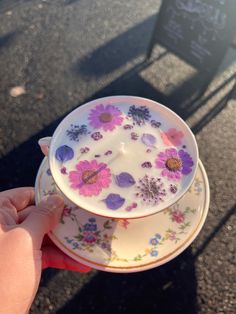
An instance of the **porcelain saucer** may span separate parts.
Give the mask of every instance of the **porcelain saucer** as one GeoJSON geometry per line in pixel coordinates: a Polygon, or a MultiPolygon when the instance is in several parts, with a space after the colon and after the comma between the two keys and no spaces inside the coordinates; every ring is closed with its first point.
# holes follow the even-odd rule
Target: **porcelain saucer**
{"type": "MultiPolygon", "coordinates": [[[[65,208],[60,222],[53,231],[49,232],[49,237],[61,250],[74,259],[93,268],[104,271],[122,273],[139,272],[159,266],[171,260],[187,248],[197,236],[203,226],[208,212],[209,204],[209,185],[206,173],[203,164],[199,161],[196,176],[189,190],[178,202],[166,209],[153,215],[147,217],[136,219],[115,219],[98,216],[90,213],[76,206],[65,198],[65,208]]],[[[52,193],[59,192],[53,179],[50,171],[47,158],[44,158],[38,172],[36,180],[36,204],[43,197],[52,193]]]]}

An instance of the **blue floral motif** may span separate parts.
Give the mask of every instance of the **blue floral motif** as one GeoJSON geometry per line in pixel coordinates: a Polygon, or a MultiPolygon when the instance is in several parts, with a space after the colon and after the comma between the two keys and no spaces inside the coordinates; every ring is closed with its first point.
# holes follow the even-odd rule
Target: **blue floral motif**
{"type": "Polygon", "coordinates": [[[163,237],[158,233],[154,236],[158,239],[161,239],[163,237]]]}
{"type": "Polygon", "coordinates": [[[158,244],[159,243],[157,239],[155,238],[151,238],[149,243],[154,246],[158,244]]]}
{"type": "Polygon", "coordinates": [[[158,251],[156,250],[152,250],[150,253],[151,256],[154,257],[158,256],[158,251]]]}
{"type": "Polygon", "coordinates": [[[87,223],[82,227],[84,227],[84,231],[96,231],[97,229],[97,223],[96,225],[93,221],[92,223],[87,223]]]}

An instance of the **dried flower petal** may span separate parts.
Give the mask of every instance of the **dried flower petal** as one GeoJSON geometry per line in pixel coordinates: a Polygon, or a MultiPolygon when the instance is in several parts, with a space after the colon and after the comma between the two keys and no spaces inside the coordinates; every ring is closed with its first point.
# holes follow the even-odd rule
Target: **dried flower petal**
{"type": "Polygon", "coordinates": [[[112,154],[112,152],[113,151],[109,150],[107,152],[106,151],[104,155],[106,155],[107,156],[112,154]]]}
{"type": "Polygon", "coordinates": [[[147,161],[146,161],[144,162],[143,162],[141,166],[143,167],[141,168],[152,168],[152,166],[151,162],[147,161]]]}
{"type": "Polygon", "coordinates": [[[132,129],[133,127],[133,125],[127,124],[122,127],[125,129],[132,129]]]}
{"type": "Polygon", "coordinates": [[[119,194],[114,194],[112,193],[107,196],[107,198],[103,201],[105,202],[107,207],[110,209],[115,210],[119,208],[124,204],[125,200],[125,199],[120,196],[119,194]]]}
{"type": "Polygon", "coordinates": [[[96,141],[97,141],[103,138],[103,135],[99,132],[95,132],[91,134],[91,137],[96,141]]]}
{"type": "Polygon", "coordinates": [[[67,170],[66,167],[62,167],[60,170],[61,173],[63,174],[67,174],[67,170]]]}
{"type": "Polygon", "coordinates": [[[135,180],[134,179],[130,174],[126,172],[123,172],[119,174],[120,175],[115,176],[115,180],[117,185],[120,187],[129,187],[135,184],[135,180]]]}
{"type": "Polygon", "coordinates": [[[59,162],[64,162],[70,160],[74,157],[74,152],[72,148],[66,145],[64,145],[57,148],[56,152],[56,156],[55,156],[57,160],[61,161],[59,162]]]}
{"type": "Polygon", "coordinates": [[[143,134],[141,139],[144,144],[149,147],[153,147],[155,145],[156,141],[156,137],[151,134],[143,134]]]}
{"type": "Polygon", "coordinates": [[[90,149],[88,147],[84,147],[80,149],[80,153],[83,154],[87,153],[90,149]]]}
{"type": "Polygon", "coordinates": [[[151,120],[151,126],[155,128],[159,128],[161,125],[161,123],[157,121],[153,120],[151,120]]]}
{"type": "Polygon", "coordinates": [[[133,132],[131,132],[131,139],[133,140],[137,140],[139,136],[137,133],[133,132]]]}

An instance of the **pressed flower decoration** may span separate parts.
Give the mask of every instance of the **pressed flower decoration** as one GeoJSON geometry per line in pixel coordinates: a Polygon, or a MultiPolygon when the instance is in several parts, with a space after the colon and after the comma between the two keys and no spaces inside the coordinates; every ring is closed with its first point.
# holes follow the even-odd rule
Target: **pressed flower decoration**
{"type": "Polygon", "coordinates": [[[101,133],[99,132],[95,132],[91,134],[91,137],[96,141],[101,140],[103,137],[101,133]]]}
{"type": "Polygon", "coordinates": [[[125,199],[118,194],[110,193],[104,201],[106,204],[106,205],[109,209],[116,210],[122,206],[123,206],[123,205],[125,201],[125,199]]]}
{"type": "Polygon", "coordinates": [[[135,184],[135,182],[134,178],[130,174],[126,172],[123,172],[119,174],[120,175],[115,176],[115,180],[116,184],[120,187],[124,187],[126,188],[131,186],[135,184]]]}
{"type": "Polygon", "coordinates": [[[159,153],[157,159],[155,160],[156,166],[157,168],[162,169],[161,174],[162,176],[166,176],[168,179],[172,180],[177,181],[181,179],[183,175],[187,175],[188,174],[192,171],[193,161],[190,155],[182,149],[178,151],[177,149],[173,148],[171,148],[159,153]]]}
{"type": "MultiPolygon", "coordinates": [[[[58,162],[56,164],[61,175],[62,182],[66,188],[70,187],[70,192],[76,204],[78,195],[86,197],[86,200],[78,197],[78,207],[81,201],[84,207],[97,204],[96,210],[107,210],[120,210],[127,213],[133,211],[132,217],[148,207],[152,211],[148,205],[155,206],[166,200],[174,199],[182,187],[181,178],[191,173],[194,164],[192,158],[183,147],[186,143],[183,132],[175,128],[175,124],[171,127],[166,127],[164,118],[169,118],[160,112],[155,114],[149,106],[121,102],[121,105],[101,103],[89,107],[88,111],[77,117],[73,116],[68,123],[62,138],[63,142],[56,146],[55,158],[58,162]]],[[[119,217],[118,212],[113,216],[119,217]]],[[[190,146],[188,150],[192,151],[190,146]]]]}
{"type": "Polygon", "coordinates": [[[152,168],[152,166],[151,162],[147,161],[146,161],[142,163],[141,166],[143,168],[152,168]]]}
{"type": "Polygon", "coordinates": [[[156,137],[154,135],[150,134],[143,134],[141,138],[141,140],[143,143],[144,144],[149,147],[154,147],[156,143],[156,137]]]}
{"type": "Polygon", "coordinates": [[[58,161],[63,162],[73,159],[74,155],[74,152],[72,148],[66,145],[64,145],[57,148],[55,156],[58,161]]]}
{"type": "Polygon", "coordinates": [[[151,126],[154,128],[159,128],[161,125],[161,123],[157,121],[153,120],[151,120],[151,126]]]}
{"type": "Polygon", "coordinates": [[[90,148],[89,150],[89,147],[82,147],[80,150],[81,155],[82,154],[85,154],[89,152],[90,148]]]}
{"type": "Polygon", "coordinates": [[[79,142],[80,137],[87,134],[88,130],[87,132],[87,126],[83,124],[83,125],[79,126],[81,125],[74,125],[72,123],[70,129],[66,131],[67,134],[71,141],[72,140],[78,142],[79,142]]]}
{"type": "Polygon", "coordinates": [[[95,160],[89,161],[85,160],[79,162],[76,166],[76,170],[69,172],[69,180],[71,184],[71,188],[78,189],[80,194],[84,196],[88,196],[99,195],[103,188],[108,188],[111,182],[111,175],[110,170],[105,163],[99,163],[95,160]]]}
{"type": "Polygon", "coordinates": [[[131,132],[130,136],[131,134],[131,139],[135,141],[138,140],[139,136],[136,132],[131,132]]]}
{"type": "Polygon", "coordinates": [[[118,108],[112,105],[106,105],[100,104],[90,111],[89,117],[88,117],[90,125],[95,129],[102,129],[105,131],[112,131],[117,126],[121,125],[123,120],[122,113],[118,108]]]}
{"type": "Polygon", "coordinates": [[[133,123],[139,125],[137,126],[141,126],[147,122],[151,117],[149,110],[147,107],[143,106],[138,107],[134,105],[133,105],[129,107],[128,116],[129,118],[130,116],[133,120],[133,123]]]}
{"type": "Polygon", "coordinates": [[[179,131],[174,128],[170,128],[167,132],[163,132],[161,133],[161,137],[165,145],[166,144],[168,146],[178,146],[182,144],[182,140],[184,136],[183,132],[179,131]]]}
{"type": "Polygon", "coordinates": [[[153,205],[159,204],[163,200],[166,195],[166,190],[164,189],[164,185],[160,178],[156,178],[146,175],[141,179],[139,179],[137,188],[139,191],[136,195],[136,196],[141,198],[143,201],[153,205]]]}

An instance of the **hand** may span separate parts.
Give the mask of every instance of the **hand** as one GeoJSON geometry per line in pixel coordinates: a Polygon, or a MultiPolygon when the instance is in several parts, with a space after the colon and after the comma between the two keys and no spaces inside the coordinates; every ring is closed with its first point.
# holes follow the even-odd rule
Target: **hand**
{"type": "Polygon", "coordinates": [[[27,313],[29,310],[37,291],[41,276],[42,269],[49,267],[63,268],[80,272],[87,272],[92,269],[75,261],[62,252],[47,239],[44,236],[58,223],[63,210],[64,204],[63,199],[57,195],[52,195],[45,199],[37,206],[34,205],[34,188],[17,188],[0,193],[0,276],[1,280],[0,291],[0,304],[1,312],[6,314],[11,313],[27,313]]]}

